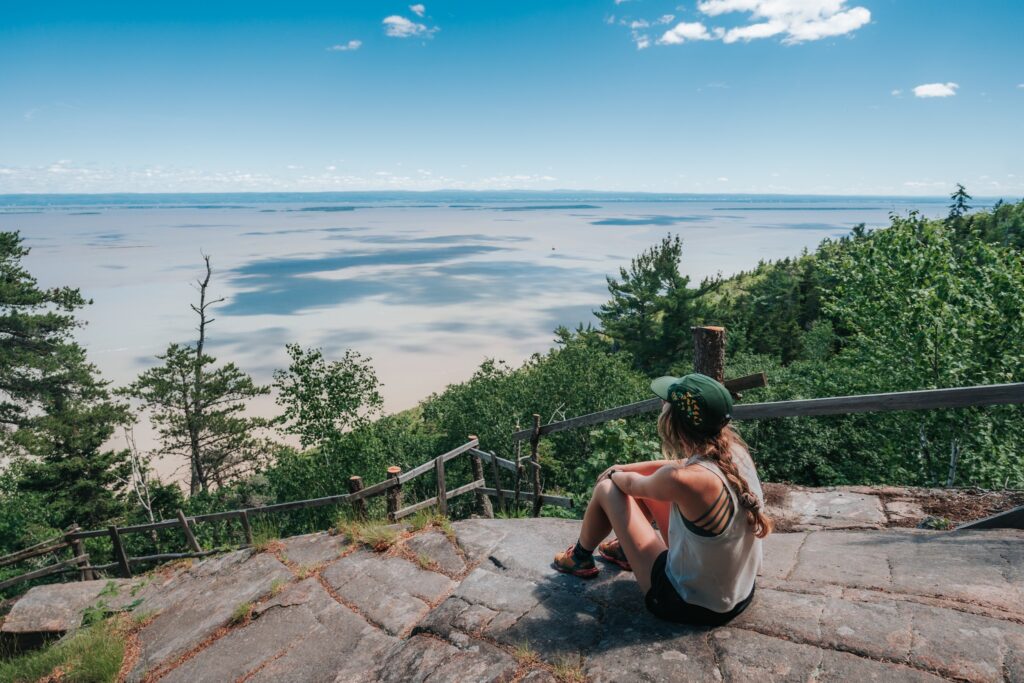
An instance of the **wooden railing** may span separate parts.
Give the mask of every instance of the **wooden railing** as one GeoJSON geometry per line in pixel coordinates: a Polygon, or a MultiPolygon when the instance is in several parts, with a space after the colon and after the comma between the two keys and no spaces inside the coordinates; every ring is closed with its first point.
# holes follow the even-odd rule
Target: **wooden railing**
{"type": "MultiPolygon", "coordinates": [[[[0,567],[69,549],[72,558],[1,581],[0,590],[25,581],[62,573],[78,571],[82,580],[94,578],[99,572],[115,570],[123,577],[132,577],[132,565],[208,556],[222,550],[202,549],[192,528],[199,523],[238,520],[247,541],[242,547],[251,547],[254,543],[251,519],[257,516],[336,505],[350,505],[355,516],[362,519],[367,516],[366,502],[373,497],[386,496],[387,520],[395,522],[435,505],[441,514],[448,514],[448,501],[467,493],[476,492],[478,513],[489,517],[494,515],[489,498],[496,497],[501,508],[506,509],[506,499],[499,468],[512,471],[517,477],[514,496],[507,496],[517,507],[520,501],[536,503],[535,495],[521,493],[518,478],[522,476],[522,466],[480,449],[478,437],[470,436],[467,442],[406,472],[395,466],[389,467],[386,479],[364,488],[361,477],[351,476],[348,483],[349,493],[304,500],[190,516],[179,510],[176,518],[144,524],[121,526],[111,525],[104,529],[84,530],[73,527],[63,535],[0,558],[0,567]],[[149,533],[174,528],[180,528],[189,548],[188,552],[171,552],[132,557],[125,549],[124,538],[126,534],[149,533]],[[403,507],[403,486],[429,472],[436,472],[437,495],[403,507]],[[449,490],[444,464],[463,454],[468,454],[472,465],[473,481],[449,490]],[[82,540],[110,537],[114,562],[93,566],[83,549],[82,540]],[[488,461],[493,467],[494,488],[487,488],[482,461],[488,461]]],[[[546,504],[571,507],[570,498],[541,494],[540,499],[546,504]]]]}
{"type": "MultiPolygon", "coordinates": [[[[821,416],[859,413],[941,409],[1016,404],[1024,404],[1024,383],[1003,384],[781,401],[734,405],[731,419],[742,420],[821,416]]],[[[533,428],[515,431],[511,436],[513,443],[529,440],[531,448],[530,462],[533,467],[534,487],[539,497],[540,485],[539,443],[542,436],[661,410],[663,400],[656,397],[543,425],[539,414],[533,414],[533,428]]],[[[725,329],[721,327],[694,327],[694,371],[716,378],[723,383],[737,401],[742,398],[742,391],[767,385],[764,372],[733,379],[724,379],[725,353],[725,329]]],[[[1024,528],[1024,506],[965,524],[958,528],[993,528],[997,525],[1024,528]]],[[[535,501],[535,513],[540,505],[535,501]]]]}

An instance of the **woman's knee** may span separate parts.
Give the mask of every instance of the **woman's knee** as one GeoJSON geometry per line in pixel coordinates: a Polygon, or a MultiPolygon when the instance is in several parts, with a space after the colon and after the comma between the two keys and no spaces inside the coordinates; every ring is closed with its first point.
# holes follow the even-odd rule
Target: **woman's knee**
{"type": "Polygon", "coordinates": [[[608,479],[604,479],[595,485],[593,496],[596,498],[600,498],[605,499],[616,495],[623,496],[622,492],[608,479]]]}

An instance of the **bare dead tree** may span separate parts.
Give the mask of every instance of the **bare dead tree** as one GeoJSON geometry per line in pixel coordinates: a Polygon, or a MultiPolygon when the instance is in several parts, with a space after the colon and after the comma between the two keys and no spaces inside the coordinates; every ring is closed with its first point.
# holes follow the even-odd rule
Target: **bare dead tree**
{"type": "Polygon", "coordinates": [[[206,327],[216,319],[207,317],[207,312],[210,306],[224,301],[224,297],[207,301],[207,291],[212,274],[209,255],[203,254],[206,275],[196,283],[200,296],[199,304],[190,304],[191,309],[199,316],[199,323],[197,328],[198,338],[195,350],[195,358],[193,376],[192,401],[187,414],[192,470],[190,494],[195,495],[197,487],[206,490],[209,484],[202,459],[200,440],[203,420],[202,388],[204,383],[203,368],[203,355],[206,337],[206,327]]]}

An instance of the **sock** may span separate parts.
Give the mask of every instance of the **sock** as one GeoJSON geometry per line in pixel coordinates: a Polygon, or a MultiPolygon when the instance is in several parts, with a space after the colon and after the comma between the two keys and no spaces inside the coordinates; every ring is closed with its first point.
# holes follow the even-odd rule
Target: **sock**
{"type": "Polygon", "coordinates": [[[589,550],[583,547],[578,540],[573,550],[573,560],[580,562],[584,562],[592,559],[593,549],[589,550]]]}

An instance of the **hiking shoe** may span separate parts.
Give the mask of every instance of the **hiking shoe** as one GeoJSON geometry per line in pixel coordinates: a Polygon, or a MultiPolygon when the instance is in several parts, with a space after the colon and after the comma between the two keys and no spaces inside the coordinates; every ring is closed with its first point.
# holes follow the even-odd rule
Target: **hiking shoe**
{"type": "Polygon", "coordinates": [[[632,571],[631,566],[618,540],[619,539],[612,539],[599,545],[597,551],[598,555],[604,560],[618,566],[624,570],[628,571],[632,571]]]}
{"type": "Polygon", "coordinates": [[[558,571],[576,576],[582,578],[593,578],[599,573],[599,569],[596,565],[592,556],[587,560],[581,561],[577,561],[574,556],[574,546],[570,546],[567,550],[557,554],[554,559],[553,565],[558,571]]]}

